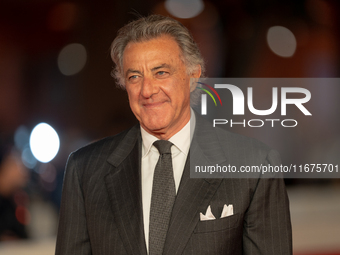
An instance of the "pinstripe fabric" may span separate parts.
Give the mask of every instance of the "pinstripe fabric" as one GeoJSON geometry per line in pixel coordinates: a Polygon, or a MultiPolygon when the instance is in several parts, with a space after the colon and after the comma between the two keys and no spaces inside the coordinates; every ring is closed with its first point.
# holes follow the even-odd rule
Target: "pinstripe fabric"
{"type": "Polygon", "coordinates": [[[81,149],[71,155],[68,161],[65,174],[56,249],[56,254],[73,254],[96,254],[100,255],[111,254],[146,254],[144,237],[140,191],[139,141],[140,133],[139,127],[135,127],[111,139],[105,139],[81,149]]]}
{"type": "MultiPolygon", "coordinates": [[[[57,255],[94,254],[102,255],[111,254],[146,254],[142,215],[140,183],[140,152],[139,145],[140,129],[135,127],[112,138],[105,139],[81,149],[71,155],[67,165],[65,176],[56,251],[57,255]]],[[[189,160],[187,160],[173,209],[163,254],[204,255],[231,254],[260,255],[292,255],[291,230],[288,199],[282,179],[190,179],[189,160]],[[199,212],[204,213],[209,205],[217,220],[199,222],[199,212]],[[233,204],[234,215],[223,219],[219,218],[224,204],[233,204]]],[[[189,155],[200,158],[203,163],[220,162],[236,165],[244,164],[255,165],[270,163],[274,165],[281,164],[277,154],[258,141],[215,128],[196,115],[196,128],[189,155]]]]}

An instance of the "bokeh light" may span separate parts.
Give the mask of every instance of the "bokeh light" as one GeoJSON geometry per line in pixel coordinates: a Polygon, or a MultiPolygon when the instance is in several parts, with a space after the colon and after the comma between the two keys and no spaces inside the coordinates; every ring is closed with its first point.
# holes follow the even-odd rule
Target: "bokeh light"
{"type": "Polygon", "coordinates": [[[33,154],[32,154],[31,150],[29,146],[26,146],[22,151],[21,158],[24,165],[29,169],[34,169],[37,163],[37,161],[33,154]]]}
{"type": "Polygon", "coordinates": [[[30,138],[30,147],[33,154],[36,159],[41,162],[46,163],[52,160],[57,154],[59,149],[60,143],[58,135],[56,131],[49,125],[45,123],[40,123],[33,129],[30,138]]]}
{"type": "Polygon", "coordinates": [[[66,46],[60,51],[58,58],[58,66],[61,73],[67,76],[75,75],[76,74],[80,72],[84,67],[86,63],[87,57],[87,53],[85,47],[81,44],[77,43],[73,43],[66,46]]]}
{"type": "Polygon", "coordinates": [[[30,221],[30,214],[28,210],[25,206],[18,206],[17,208],[16,206],[15,214],[16,218],[18,221],[19,222],[24,225],[28,225],[30,221]]]}
{"type": "Polygon", "coordinates": [[[16,130],[14,134],[14,141],[16,148],[20,150],[24,150],[25,146],[29,143],[29,130],[24,126],[19,126],[16,130]]]}
{"type": "Polygon", "coordinates": [[[269,47],[272,51],[274,53],[279,56],[284,57],[291,57],[295,54],[297,44],[296,39],[293,33],[288,29],[284,27],[280,26],[272,26],[274,27],[270,27],[267,33],[267,42],[269,47]]]}
{"type": "Polygon", "coordinates": [[[185,19],[192,18],[196,16],[202,12],[204,8],[204,4],[203,1],[199,0],[166,0],[165,2],[165,6],[168,12],[174,16],[180,18],[185,19]]]}

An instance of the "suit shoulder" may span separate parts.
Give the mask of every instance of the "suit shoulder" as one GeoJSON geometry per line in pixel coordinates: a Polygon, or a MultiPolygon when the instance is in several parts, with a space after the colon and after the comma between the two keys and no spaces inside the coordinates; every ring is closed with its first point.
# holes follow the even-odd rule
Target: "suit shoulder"
{"type": "Polygon", "coordinates": [[[103,156],[107,156],[108,154],[116,149],[129,132],[130,132],[139,128],[135,126],[131,128],[126,130],[125,130],[120,133],[113,136],[106,137],[93,142],[71,153],[72,156],[74,160],[84,160],[88,159],[93,155],[103,156]]]}
{"type": "Polygon", "coordinates": [[[196,126],[199,126],[195,130],[197,136],[202,137],[208,139],[216,139],[220,143],[223,148],[227,147],[229,148],[231,147],[235,149],[239,148],[240,149],[255,148],[267,151],[271,149],[268,146],[258,140],[257,139],[234,133],[220,127],[213,127],[212,123],[211,123],[206,119],[196,114],[196,126]]]}
{"type": "Polygon", "coordinates": [[[251,165],[260,164],[264,162],[267,162],[273,165],[281,164],[281,158],[278,152],[262,142],[254,138],[249,137],[218,128],[216,131],[217,136],[226,156],[227,154],[229,158],[239,158],[246,165],[251,165]]]}
{"type": "MultiPolygon", "coordinates": [[[[196,112],[196,127],[195,131],[197,136],[204,138],[202,139],[212,139],[217,141],[221,144],[222,148],[228,147],[229,148],[231,147],[235,149],[239,149],[256,148],[260,150],[264,150],[267,151],[271,149],[268,146],[261,142],[253,138],[231,132],[227,130],[220,127],[213,127],[212,123],[198,114],[196,112]]],[[[209,142],[208,140],[204,142],[209,142]]]]}
{"type": "Polygon", "coordinates": [[[243,149],[248,148],[256,148],[260,150],[270,151],[268,150],[272,149],[267,145],[260,141],[254,138],[249,137],[242,135],[226,130],[217,127],[215,130],[217,135],[220,140],[226,143],[228,143],[234,147],[243,149]]]}

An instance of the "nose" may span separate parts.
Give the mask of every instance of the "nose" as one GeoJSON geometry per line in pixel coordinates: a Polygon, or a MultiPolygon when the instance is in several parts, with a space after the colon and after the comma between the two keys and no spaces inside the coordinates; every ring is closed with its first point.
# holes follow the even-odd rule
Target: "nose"
{"type": "Polygon", "coordinates": [[[149,98],[153,96],[151,95],[157,94],[159,90],[159,87],[152,78],[144,77],[143,78],[142,86],[141,91],[141,95],[145,98],[149,98]]]}

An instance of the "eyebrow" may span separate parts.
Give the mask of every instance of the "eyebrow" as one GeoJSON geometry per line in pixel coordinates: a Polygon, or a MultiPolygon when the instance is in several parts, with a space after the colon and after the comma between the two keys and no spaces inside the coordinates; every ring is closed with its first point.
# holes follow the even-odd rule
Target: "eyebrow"
{"type": "MultiPolygon", "coordinates": [[[[171,66],[168,64],[164,63],[160,65],[152,68],[151,71],[155,71],[162,68],[169,68],[170,70],[171,66]]],[[[127,78],[128,74],[133,73],[137,73],[141,75],[142,75],[142,72],[141,72],[137,70],[132,69],[128,69],[126,72],[125,76],[126,76],[127,78]]]]}
{"type": "Polygon", "coordinates": [[[133,73],[143,74],[140,72],[140,71],[132,69],[128,69],[126,72],[125,77],[129,76],[128,75],[128,74],[133,73]]]}
{"type": "Polygon", "coordinates": [[[168,64],[164,63],[151,69],[151,71],[155,71],[162,68],[170,68],[170,65],[168,64]]]}

